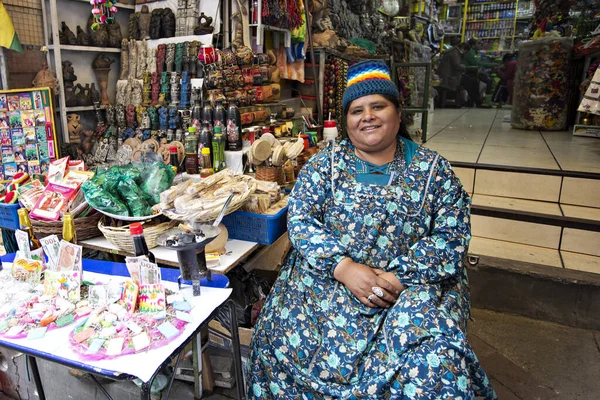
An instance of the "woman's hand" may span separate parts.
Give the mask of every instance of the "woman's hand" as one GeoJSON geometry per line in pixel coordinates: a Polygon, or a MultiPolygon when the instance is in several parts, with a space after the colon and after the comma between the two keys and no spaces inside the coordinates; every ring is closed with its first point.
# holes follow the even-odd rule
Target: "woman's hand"
{"type": "Polygon", "coordinates": [[[401,292],[405,290],[405,288],[401,282],[399,280],[394,273],[390,272],[386,272],[381,270],[375,269],[375,273],[380,277],[384,279],[393,285],[394,289],[395,289],[401,293],[401,292]]]}
{"type": "Polygon", "coordinates": [[[401,291],[402,290],[393,287],[395,286],[383,277],[379,276],[383,271],[374,269],[362,264],[357,263],[349,258],[345,258],[335,267],[334,274],[335,279],[344,284],[355,296],[360,301],[367,306],[372,308],[377,307],[388,308],[395,302],[401,291]],[[372,290],[373,287],[380,287],[383,291],[383,297],[379,297],[374,294],[372,290]]]}

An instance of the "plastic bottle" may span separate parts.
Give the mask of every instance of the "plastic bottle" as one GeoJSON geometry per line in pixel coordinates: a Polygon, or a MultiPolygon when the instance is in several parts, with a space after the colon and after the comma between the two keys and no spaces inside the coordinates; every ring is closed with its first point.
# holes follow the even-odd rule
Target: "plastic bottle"
{"type": "Polygon", "coordinates": [[[186,156],[185,167],[187,174],[194,174],[198,173],[198,138],[196,134],[196,127],[192,126],[188,128],[188,132],[185,138],[184,145],[186,156]]]}
{"type": "Polygon", "coordinates": [[[63,225],[62,234],[63,240],[77,245],[77,239],[74,221],[72,214],[68,212],[63,214],[63,225]]]}
{"type": "Polygon", "coordinates": [[[26,208],[18,208],[19,225],[21,230],[27,232],[29,238],[30,250],[35,250],[42,247],[38,239],[34,237],[32,225],[28,212],[26,208]]]}
{"type": "Polygon", "coordinates": [[[338,136],[338,132],[335,120],[328,120],[324,122],[323,137],[326,142],[330,142],[335,141],[335,140],[338,136]]]}
{"type": "Polygon", "coordinates": [[[203,124],[200,133],[198,137],[198,149],[197,153],[198,159],[198,167],[199,169],[203,168],[203,162],[202,149],[206,147],[211,149],[212,143],[212,130],[207,124],[203,124]]]}
{"type": "Polygon", "coordinates": [[[239,110],[234,102],[230,102],[230,105],[227,114],[227,123],[226,127],[227,143],[227,150],[234,151],[242,150],[243,144],[242,145],[241,128],[241,116],[239,110]]]}
{"type": "Polygon", "coordinates": [[[203,179],[209,176],[214,174],[215,172],[212,167],[211,160],[211,154],[209,146],[202,149],[203,164],[203,168],[200,171],[200,175],[203,179]]]}
{"type": "Polygon", "coordinates": [[[214,111],[214,117],[213,119],[214,123],[214,127],[219,126],[221,126],[222,130],[223,133],[226,128],[226,126],[227,118],[226,111],[222,103],[219,99],[216,103],[214,111]]]}
{"type": "Polygon", "coordinates": [[[179,172],[178,152],[177,147],[175,146],[170,146],[170,164],[176,174],[179,172]]]}
{"type": "Polygon", "coordinates": [[[226,141],[224,136],[222,132],[222,128],[219,126],[215,126],[212,141],[212,146],[213,168],[215,172],[219,172],[226,168],[226,164],[224,150],[225,152],[226,141]]]}
{"type": "Polygon", "coordinates": [[[143,235],[143,226],[139,223],[132,223],[130,226],[130,233],[132,236],[134,250],[134,254],[136,257],[141,256],[146,256],[149,262],[155,263],[155,257],[153,253],[149,251],[147,244],[143,235]]]}
{"type": "Polygon", "coordinates": [[[208,124],[211,129],[212,129],[213,125],[213,108],[210,102],[211,101],[206,101],[205,100],[204,105],[202,112],[202,124],[208,124]]]}

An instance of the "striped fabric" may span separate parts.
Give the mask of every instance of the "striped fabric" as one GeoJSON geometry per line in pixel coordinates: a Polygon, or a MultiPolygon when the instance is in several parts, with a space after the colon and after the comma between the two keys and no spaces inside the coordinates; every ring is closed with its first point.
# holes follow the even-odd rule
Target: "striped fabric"
{"type": "Polygon", "coordinates": [[[400,95],[396,86],[392,81],[390,71],[386,64],[381,60],[366,60],[350,66],[347,73],[347,86],[342,99],[342,106],[346,111],[351,102],[361,97],[376,94],[392,97],[399,99],[400,95]]]}
{"type": "Polygon", "coordinates": [[[371,63],[369,64],[365,64],[358,68],[349,70],[348,72],[347,85],[348,87],[359,82],[374,79],[380,79],[392,81],[388,69],[385,64],[379,64],[371,63]]]}

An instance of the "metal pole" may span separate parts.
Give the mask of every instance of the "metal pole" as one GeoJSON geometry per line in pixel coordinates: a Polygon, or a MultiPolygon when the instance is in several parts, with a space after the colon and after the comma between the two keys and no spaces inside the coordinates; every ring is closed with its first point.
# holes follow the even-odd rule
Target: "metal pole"
{"type": "Polygon", "coordinates": [[[36,387],[38,394],[39,399],[42,400],[46,400],[45,396],[43,386],[39,372],[39,371],[36,358],[32,356],[27,355],[27,358],[31,367],[31,369],[36,387]]]}
{"type": "Polygon", "coordinates": [[[228,300],[226,304],[229,308],[230,312],[230,327],[232,335],[234,372],[235,374],[236,384],[238,399],[241,400],[245,399],[244,388],[244,384],[242,368],[241,363],[241,356],[239,336],[238,325],[237,317],[235,308],[235,304],[232,300],[228,300]]]}
{"type": "Polygon", "coordinates": [[[0,70],[1,84],[0,88],[4,90],[6,90],[9,88],[8,83],[8,69],[6,59],[6,54],[4,48],[0,47],[0,70]]]}
{"type": "Polygon", "coordinates": [[[177,371],[179,365],[183,354],[183,351],[181,351],[178,356],[177,359],[169,384],[165,396],[164,395],[164,400],[168,400],[172,387],[177,371]]]}

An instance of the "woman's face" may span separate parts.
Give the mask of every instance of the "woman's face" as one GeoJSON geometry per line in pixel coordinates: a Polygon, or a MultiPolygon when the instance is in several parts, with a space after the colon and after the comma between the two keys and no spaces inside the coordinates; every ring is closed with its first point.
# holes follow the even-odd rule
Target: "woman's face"
{"type": "Polygon", "coordinates": [[[381,95],[375,94],[358,98],[351,103],[346,118],[348,135],[355,147],[361,151],[369,153],[378,152],[388,148],[395,142],[400,125],[400,110],[396,108],[394,104],[381,95]]]}

